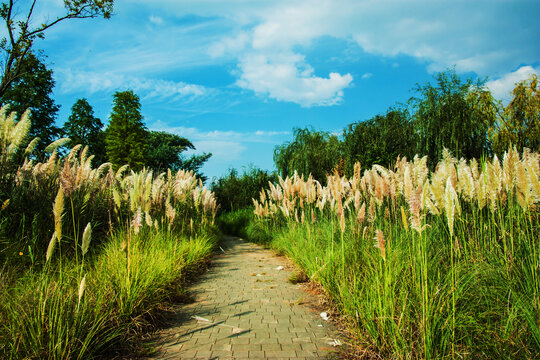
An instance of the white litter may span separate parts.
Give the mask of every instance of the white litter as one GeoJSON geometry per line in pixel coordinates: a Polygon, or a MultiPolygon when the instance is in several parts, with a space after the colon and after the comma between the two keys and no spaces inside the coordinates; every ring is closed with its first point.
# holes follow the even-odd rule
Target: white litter
{"type": "Polygon", "coordinates": [[[210,320],[197,316],[192,316],[192,318],[198,321],[206,322],[210,322],[210,320]]]}
{"type": "Polygon", "coordinates": [[[275,270],[279,270],[277,271],[282,270],[284,269],[284,266],[279,266],[275,268],[277,269],[275,270]]]}
{"type": "Polygon", "coordinates": [[[329,319],[329,317],[327,313],[328,312],[323,312],[321,313],[320,314],[321,318],[326,321],[330,320],[329,319]]]}
{"type": "Polygon", "coordinates": [[[323,327],[323,325],[321,324],[316,325],[319,327],[323,327]]]}
{"type": "Polygon", "coordinates": [[[334,339],[330,342],[328,342],[328,345],[335,346],[333,347],[341,346],[342,344],[340,340],[338,339],[334,339]]]}

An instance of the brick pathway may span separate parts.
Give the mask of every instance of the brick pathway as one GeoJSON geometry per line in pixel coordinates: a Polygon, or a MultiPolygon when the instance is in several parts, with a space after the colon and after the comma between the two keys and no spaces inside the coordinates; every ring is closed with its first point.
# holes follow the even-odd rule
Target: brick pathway
{"type": "Polygon", "coordinates": [[[161,349],[156,358],[165,359],[294,359],[338,358],[330,352],[336,349],[331,345],[336,339],[331,323],[323,320],[317,311],[301,304],[314,296],[301,289],[301,285],[293,285],[287,281],[292,269],[284,257],[277,257],[270,251],[236,238],[226,237],[222,246],[225,252],[215,257],[212,266],[190,289],[195,297],[195,303],[182,305],[178,309],[178,326],[166,330],[160,337],[161,349]],[[281,265],[284,269],[278,270],[281,265]]]}

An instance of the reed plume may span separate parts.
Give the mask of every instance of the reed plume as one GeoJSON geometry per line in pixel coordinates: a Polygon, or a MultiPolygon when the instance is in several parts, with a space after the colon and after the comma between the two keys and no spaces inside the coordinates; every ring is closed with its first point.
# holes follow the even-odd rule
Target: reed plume
{"type": "Polygon", "coordinates": [[[54,251],[56,244],[56,233],[53,233],[53,234],[49,242],[48,247],[46,253],[46,262],[47,264],[50,260],[54,251]]]}
{"type": "Polygon", "coordinates": [[[62,238],[62,221],[64,206],[64,192],[61,186],[60,186],[53,206],[53,210],[55,230],[56,236],[58,241],[60,242],[62,238]]]}
{"type": "Polygon", "coordinates": [[[77,309],[76,312],[80,311],[79,310],[80,303],[84,294],[86,287],[86,274],[85,274],[81,281],[79,286],[78,297],[77,309]]]}
{"type": "Polygon", "coordinates": [[[453,188],[451,178],[449,177],[446,184],[445,193],[445,212],[447,217],[447,221],[451,236],[453,236],[454,232],[454,222],[456,211],[459,206],[459,201],[455,189],[453,188]]]}
{"type": "Polygon", "coordinates": [[[380,249],[381,255],[384,261],[385,259],[386,261],[386,257],[385,240],[384,234],[381,230],[377,229],[376,231],[375,244],[374,246],[380,249]]]}
{"type": "Polygon", "coordinates": [[[82,243],[82,251],[83,257],[88,251],[91,240],[92,232],[91,224],[89,223],[88,223],[84,230],[83,234],[82,243]]]}

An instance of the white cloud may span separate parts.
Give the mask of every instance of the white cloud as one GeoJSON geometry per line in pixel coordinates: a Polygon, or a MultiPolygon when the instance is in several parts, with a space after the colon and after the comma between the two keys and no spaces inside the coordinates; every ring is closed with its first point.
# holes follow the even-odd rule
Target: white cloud
{"type": "Polygon", "coordinates": [[[343,90],[351,85],[353,78],[350,74],[340,74],[336,72],[331,72],[325,77],[315,75],[315,70],[305,61],[304,56],[293,49],[298,45],[309,45],[311,41],[329,31],[326,27],[326,15],[332,6],[328,2],[315,6],[308,1],[300,4],[274,7],[265,12],[262,20],[249,31],[241,31],[236,37],[228,37],[212,46],[210,52],[214,56],[229,54],[236,54],[238,58],[238,74],[239,78],[236,83],[240,87],[279,101],[293,102],[305,107],[318,106],[331,106],[340,103],[343,99],[344,94],[343,90]]]}
{"type": "Polygon", "coordinates": [[[257,130],[255,133],[256,136],[264,136],[262,137],[269,136],[288,135],[291,133],[288,131],[267,131],[257,130]]]}
{"type": "MultiPolygon", "coordinates": [[[[118,14],[127,13],[137,7],[144,8],[150,22],[161,26],[136,27],[119,25],[113,30],[118,40],[110,50],[88,60],[92,54],[66,50],[64,67],[80,67],[94,71],[129,72],[148,77],[173,69],[215,65],[234,59],[237,66],[237,85],[261,95],[281,101],[289,101],[305,106],[335,105],[344,99],[344,91],[352,82],[352,76],[333,68],[323,73],[305,58],[308,48],[320,37],[329,37],[355,42],[367,53],[392,58],[403,55],[413,57],[424,63],[429,71],[439,71],[454,65],[459,72],[473,71],[480,75],[499,76],[523,64],[533,64],[539,62],[540,42],[530,41],[540,37],[540,30],[535,17],[540,7],[537,1],[518,1],[504,0],[487,3],[481,2],[414,0],[409,1],[395,0],[320,0],[315,3],[311,0],[207,0],[189,1],[167,0],[133,0],[115,3],[118,14]],[[206,20],[191,22],[174,21],[173,15],[180,19],[186,15],[197,15],[206,20]]],[[[109,26],[104,34],[96,29],[95,43],[112,32],[109,26]]]]}
{"type": "Polygon", "coordinates": [[[323,78],[313,75],[313,69],[305,63],[301,56],[290,53],[288,54],[266,55],[249,55],[242,59],[239,65],[241,72],[237,85],[243,88],[251,90],[260,95],[265,95],[276,100],[294,102],[306,107],[315,106],[331,106],[339,103],[343,97],[343,89],[349,86],[353,80],[350,74],[341,75],[337,73],[330,73],[328,78],[323,78]]]}
{"type": "Polygon", "coordinates": [[[245,32],[241,32],[235,36],[231,37],[227,37],[222,39],[218,42],[214,43],[209,46],[208,51],[209,55],[214,58],[219,57],[226,55],[232,54],[236,54],[244,49],[248,45],[250,40],[250,36],[245,32]]]}
{"type": "Polygon", "coordinates": [[[175,126],[171,126],[162,121],[157,121],[149,125],[149,129],[157,131],[165,131],[185,137],[192,141],[196,148],[196,152],[212,152],[212,161],[220,160],[221,161],[232,161],[241,159],[243,154],[248,148],[248,143],[255,143],[274,144],[283,141],[283,137],[290,135],[290,131],[275,131],[259,130],[247,132],[213,130],[214,131],[206,131],[193,127],[175,126]]]}
{"type": "Polygon", "coordinates": [[[162,17],[158,16],[151,15],[149,18],[149,21],[154,24],[159,26],[164,24],[164,21],[162,17]]]}
{"type": "Polygon", "coordinates": [[[198,153],[200,151],[208,153],[212,153],[212,160],[227,161],[233,161],[238,160],[242,158],[242,154],[247,148],[246,146],[238,142],[217,140],[203,140],[199,141],[193,141],[198,153]]]}
{"type": "Polygon", "coordinates": [[[368,73],[364,73],[361,77],[363,79],[368,79],[372,77],[373,75],[372,73],[366,72],[368,73]]]}
{"type": "Polygon", "coordinates": [[[506,102],[510,101],[512,91],[517,83],[527,79],[533,74],[540,76],[540,68],[534,68],[530,66],[523,66],[513,72],[507,73],[498,79],[489,81],[485,84],[491,91],[493,96],[497,99],[501,99],[506,102]]]}
{"type": "Polygon", "coordinates": [[[75,71],[69,69],[65,70],[57,71],[58,75],[62,78],[61,85],[61,91],[65,93],[72,93],[81,91],[85,91],[89,93],[104,92],[110,92],[120,90],[131,89],[143,96],[149,98],[166,98],[176,100],[180,98],[191,97],[196,97],[205,95],[209,90],[202,86],[181,82],[165,81],[167,80],[138,77],[133,77],[120,74],[106,72],[102,73],[96,72],[91,72],[75,71]]]}
{"type": "MultiPolygon", "coordinates": [[[[529,64],[538,61],[540,43],[529,40],[540,37],[540,31],[532,14],[537,13],[539,6],[533,2],[517,2],[501,1],[493,3],[447,2],[437,2],[426,0],[403,1],[399,0],[379,1],[344,0],[340,1],[322,0],[315,5],[311,0],[263,2],[257,7],[246,7],[243,1],[235,1],[234,11],[218,6],[214,11],[232,19],[241,18],[244,26],[237,37],[228,34],[224,41],[219,41],[213,55],[237,53],[239,67],[239,85],[243,87],[279,100],[297,102],[305,106],[337,103],[341,92],[348,84],[346,75],[340,75],[333,80],[317,78],[311,73],[304,76],[298,75],[307,64],[296,61],[292,55],[288,61],[274,59],[270,54],[291,54],[302,57],[297,47],[309,46],[316,38],[327,36],[354,41],[368,53],[388,57],[403,55],[414,57],[425,63],[429,71],[440,71],[455,65],[458,72],[475,72],[481,76],[489,74],[501,74],[524,63],[529,64]],[[267,71],[258,74],[250,70],[267,71]],[[239,11],[242,17],[234,17],[239,11]],[[280,83],[274,79],[277,74],[280,83]]],[[[200,4],[195,7],[200,11],[200,4]]]]}
{"type": "Polygon", "coordinates": [[[159,120],[149,125],[149,129],[157,131],[165,131],[177,134],[195,141],[218,141],[241,142],[272,143],[275,141],[270,137],[281,137],[290,135],[290,131],[274,131],[260,130],[245,132],[216,130],[206,131],[194,127],[176,126],[171,126],[160,120],[159,120]]]}

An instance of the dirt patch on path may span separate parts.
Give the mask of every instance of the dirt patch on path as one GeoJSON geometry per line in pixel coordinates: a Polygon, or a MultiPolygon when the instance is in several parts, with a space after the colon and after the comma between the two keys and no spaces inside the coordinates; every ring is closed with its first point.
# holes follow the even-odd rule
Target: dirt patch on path
{"type": "Polygon", "coordinates": [[[334,352],[339,342],[336,331],[331,322],[324,320],[313,306],[305,306],[317,302],[314,295],[303,290],[302,285],[291,284],[288,280],[293,268],[286,258],[277,256],[271,251],[238,238],[226,237],[222,244],[223,252],[214,258],[211,267],[189,288],[195,299],[192,304],[178,305],[174,321],[177,325],[158,333],[158,342],[160,349],[155,359],[291,359],[340,358],[334,352]]]}

